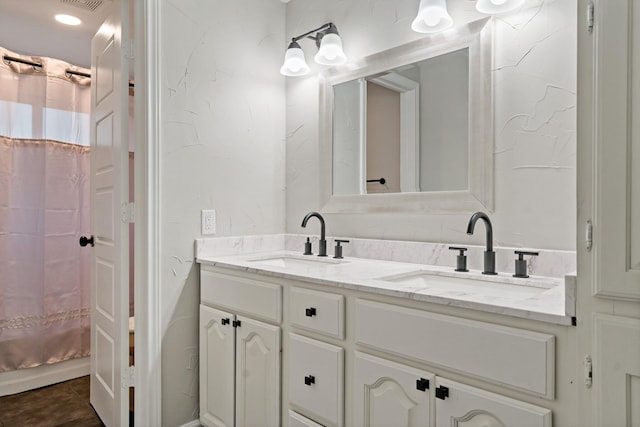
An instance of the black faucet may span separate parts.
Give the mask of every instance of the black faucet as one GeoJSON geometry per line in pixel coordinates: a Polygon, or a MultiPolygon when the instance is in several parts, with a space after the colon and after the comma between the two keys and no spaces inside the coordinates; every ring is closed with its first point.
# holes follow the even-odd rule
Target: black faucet
{"type": "Polygon", "coordinates": [[[325,233],[325,222],[321,214],[317,212],[309,212],[304,218],[301,225],[304,229],[306,226],[308,221],[311,217],[315,217],[319,219],[321,226],[321,231],[319,243],[319,251],[318,256],[323,257],[327,256],[326,244],[325,233]]]}
{"type": "Polygon", "coordinates": [[[493,235],[491,222],[487,214],[480,212],[475,212],[470,219],[467,228],[467,234],[472,235],[474,231],[475,224],[479,218],[484,221],[486,229],[486,249],[484,253],[484,269],[483,274],[490,275],[496,275],[495,266],[495,253],[493,250],[493,235]]]}

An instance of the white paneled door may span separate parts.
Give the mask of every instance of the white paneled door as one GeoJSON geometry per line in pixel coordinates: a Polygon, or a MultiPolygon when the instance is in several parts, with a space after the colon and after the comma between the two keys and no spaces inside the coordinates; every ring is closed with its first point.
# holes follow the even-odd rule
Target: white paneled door
{"type": "Polygon", "coordinates": [[[640,71],[640,8],[637,0],[580,0],[577,11],[588,19],[578,19],[578,213],[579,235],[586,236],[578,241],[578,289],[577,301],[578,371],[583,375],[579,382],[577,425],[600,427],[640,427],[640,184],[640,71]]]}
{"type": "Polygon", "coordinates": [[[91,135],[91,224],[95,245],[92,252],[91,285],[91,403],[102,420],[107,427],[128,425],[129,372],[128,363],[128,223],[128,161],[128,64],[123,54],[128,38],[127,8],[127,0],[116,1],[111,4],[112,12],[92,40],[91,135]]]}
{"type": "Polygon", "coordinates": [[[594,294],[599,297],[640,301],[640,184],[640,83],[640,8],[635,0],[620,0],[615,2],[598,2],[595,13],[599,24],[594,34],[593,47],[597,61],[595,67],[595,160],[595,187],[594,240],[595,275],[594,294]]]}

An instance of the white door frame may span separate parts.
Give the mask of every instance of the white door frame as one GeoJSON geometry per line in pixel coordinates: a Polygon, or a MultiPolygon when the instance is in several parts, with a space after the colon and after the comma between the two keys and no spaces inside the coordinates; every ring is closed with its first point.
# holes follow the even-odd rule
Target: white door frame
{"type": "MultiPolygon", "coordinates": [[[[401,192],[420,192],[420,102],[419,98],[420,84],[395,72],[390,72],[372,79],[370,81],[400,94],[400,184],[401,192]]],[[[366,107],[362,119],[366,122],[366,107]]]]}
{"type": "Polygon", "coordinates": [[[135,288],[134,292],[135,328],[135,426],[162,426],[161,409],[162,405],[161,380],[161,353],[162,333],[161,329],[160,256],[160,152],[158,144],[160,129],[160,82],[159,78],[160,62],[160,3],[153,0],[134,1],[135,38],[134,67],[136,86],[134,100],[135,144],[135,243],[135,288]]]}

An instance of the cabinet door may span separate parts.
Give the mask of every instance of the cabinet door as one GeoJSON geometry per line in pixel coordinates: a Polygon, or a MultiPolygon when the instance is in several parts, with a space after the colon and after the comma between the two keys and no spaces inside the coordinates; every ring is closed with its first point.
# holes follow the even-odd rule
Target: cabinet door
{"type": "Polygon", "coordinates": [[[414,368],[362,353],[356,351],[355,356],[354,400],[354,425],[370,427],[390,427],[431,426],[433,417],[433,404],[432,391],[435,385],[435,375],[414,368]]]}
{"type": "Polygon", "coordinates": [[[462,427],[508,427],[512,426],[525,427],[551,427],[551,411],[546,409],[472,387],[437,377],[435,393],[436,397],[435,411],[436,419],[436,427],[449,427],[453,426],[462,427]]]}
{"type": "Polygon", "coordinates": [[[234,427],[234,384],[235,344],[233,322],[234,318],[231,314],[202,305],[200,306],[199,351],[200,383],[199,387],[200,393],[199,401],[200,407],[200,423],[207,427],[234,427]]]}
{"type": "Polygon", "coordinates": [[[594,393],[593,397],[595,418],[594,425],[599,426],[640,426],[640,357],[640,319],[629,318],[596,313],[593,317],[594,328],[593,383],[594,393]]]}
{"type": "Polygon", "coordinates": [[[270,325],[237,315],[236,340],[236,427],[253,427],[257,426],[266,427],[279,427],[280,421],[281,332],[279,327],[270,325]]]}

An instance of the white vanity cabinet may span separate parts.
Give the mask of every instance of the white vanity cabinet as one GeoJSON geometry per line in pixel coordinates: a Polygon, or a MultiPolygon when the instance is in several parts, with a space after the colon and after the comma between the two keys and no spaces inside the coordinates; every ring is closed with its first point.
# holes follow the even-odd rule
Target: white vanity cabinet
{"type": "MultiPolygon", "coordinates": [[[[556,360],[556,336],[545,332],[563,330],[531,323],[511,322],[498,316],[461,317],[466,313],[460,309],[449,314],[437,313],[417,304],[403,304],[403,300],[377,296],[373,301],[366,292],[303,282],[295,278],[276,278],[258,273],[202,265],[201,272],[200,358],[200,421],[203,426],[216,426],[365,427],[448,427],[452,425],[463,427],[551,427],[551,408],[558,411],[568,399],[566,389],[560,386],[565,400],[557,403],[556,365],[565,366],[556,360]]],[[[565,412],[559,419],[568,419],[565,412]]]]}
{"type": "MultiPolygon", "coordinates": [[[[281,425],[280,397],[281,393],[281,327],[236,313],[241,312],[251,314],[251,310],[259,305],[256,317],[279,318],[280,312],[269,310],[269,300],[262,304],[236,297],[233,292],[249,293],[254,284],[258,293],[267,294],[274,292],[281,298],[280,286],[266,283],[258,283],[240,278],[215,274],[203,268],[201,278],[201,292],[199,345],[200,387],[200,422],[203,426],[228,427],[254,426],[277,427],[281,425]],[[220,307],[212,308],[218,303],[212,290],[220,291],[219,305],[235,306],[236,312],[220,307]]],[[[280,307],[279,303],[270,307],[280,307]]]]}

